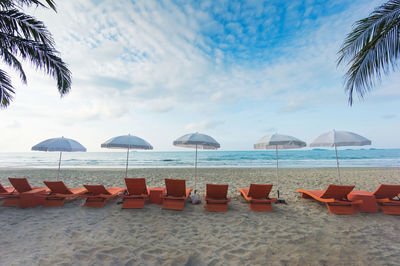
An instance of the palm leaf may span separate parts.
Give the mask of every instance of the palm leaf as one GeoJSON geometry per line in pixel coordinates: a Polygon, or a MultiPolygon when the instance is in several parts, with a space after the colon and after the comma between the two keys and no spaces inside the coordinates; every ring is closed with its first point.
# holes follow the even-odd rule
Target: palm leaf
{"type": "Polygon", "coordinates": [[[68,93],[71,87],[71,74],[67,66],[57,54],[57,51],[53,47],[31,40],[27,40],[18,36],[14,36],[3,33],[0,32],[0,44],[2,49],[6,49],[12,53],[16,53],[22,57],[23,59],[31,61],[36,67],[44,70],[48,74],[53,77],[57,80],[57,86],[59,91],[61,95],[68,93]]]}
{"type": "MultiPolygon", "coordinates": [[[[29,6],[34,5],[44,7],[46,7],[46,5],[41,2],[43,1],[35,0],[0,0],[0,7],[3,8],[7,9],[16,8],[24,6],[29,6]]],[[[48,6],[55,11],[56,11],[56,7],[55,2],[54,0],[45,0],[48,6]]]]}
{"type": "Polygon", "coordinates": [[[4,108],[8,106],[13,98],[12,94],[14,94],[14,90],[12,85],[11,82],[10,78],[7,74],[7,73],[0,69],[0,108],[4,108]]]}
{"type": "Polygon", "coordinates": [[[24,71],[21,64],[17,58],[11,53],[6,49],[0,49],[0,54],[4,61],[5,62],[10,66],[14,68],[17,72],[19,72],[20,77],[23,82],[24,83],[26,84],[27,83],[27,79],[24,71]]]}
{"type": "Polygon", "coordinates": [[[27,39],[33,39],[40,42],[45,43],[48,45],[53,45],[54,42],[52,38],[50,33],[42,22],[38,21],[34,18],[19,11],[15,9],[11,9],[13,10],[0,11],[0,31],[12,35],[18,35],[22,36],[27,39]]]}
{"type": "Polygon", "coordinates": [[[396,61],[400,54],[400,0],[392,0],[382,5],[372,12],[370,16],[357,22],[354,27],[352,32],[348,34],[339,52],[338,65],[346,63],[349,67],[345,77],[345,89],[349,96],[349,104],[353,105],[353,93],[356,92],[361,99],[365,94],[373,88],[378,80],[380,81],[382,73],[386,75],[397,66],[396,61]]]}

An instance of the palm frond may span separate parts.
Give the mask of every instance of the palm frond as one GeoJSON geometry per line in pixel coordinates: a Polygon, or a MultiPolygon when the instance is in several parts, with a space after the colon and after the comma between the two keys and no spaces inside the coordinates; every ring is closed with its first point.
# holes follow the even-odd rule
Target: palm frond
{"type": "Polygon", "coordinates": [[[71,73],[67,67],[67,66],[57,54],[59,53],[52,47],[32,40],[27,40],[18,36],[14,36],[3,33],[0,32],[0,45],[2,48],[17,54],[21,56],[23,59],[28,60],[34,64],[37,68],[42,69],[49,75],[53,77],[57,80],[57,86],[59,91],[61,95],[68,93],[71,87],[71,73]]]}
{"type": "Polygon", "coordinates": [[[18,72],[19,72],[20,77],[23,82],[24,83],[26,84],[27,83],[27,79],[24,71],[21,64],[17,58],[11,53],[6,49],[0,49],[0,55],[7,64],[12,67],[18,72]]]}
{"type": "Polygon", "coordinates": [[[47,29],[43,22],[39,21],[34,18],[19,11],[15,9],[10,9],[12,10],[0,11],[0,31],[12,35],[17,35],[22,36],[27,39],[33,39],[36,41],[44,43],[53,46],[54,42],[49,31],[47,29]]]}
{"type": "Polygon", "coordinates": [[[7,73],[0,69],[0,108],[5,108],[9,105],[13,98],[14,90],[14,89],[11,83],[11,80],[7,73]]]}
{"type": "Polygon", "coordinates": [[[352,32],[348,34],[339,52],[338,65],[343,64],[346,62],[349,68],[345,76],[345,89],[349,96],[349,104],[353,105],[353,93],[356,92],[360,98],[364,97],[365,93],[371,90],[377,81],[380,81],[382,73],[387,74],[396,67],[396,61],[400,54],[400,0],[391,0],[374,10],[370,16],[357,22],[354,27],[352,32]]]}
{"type": "MultiPolygon", "coordinates": [[[[26,6],[30,6],[34,5],[47,8],[48,7],[39,0],[0,0],[0,7],[6,9],[16,8],[26,6]]],[[[49,7],[55,11],[57,11],[56,8],[55,1],[53,0],[45,0],[45,1],[49,7]]]]}

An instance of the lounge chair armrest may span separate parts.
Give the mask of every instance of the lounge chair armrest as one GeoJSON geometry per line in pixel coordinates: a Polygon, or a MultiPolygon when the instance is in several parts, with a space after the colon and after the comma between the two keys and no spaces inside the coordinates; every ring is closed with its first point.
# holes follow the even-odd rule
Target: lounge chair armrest
{"type": "Polygon", "coordinates": [[[119,194],[118,196],[122,198],[132,198],[130,199],[139,198],[147,198],[150,196],[146,194],[136,195],[129,195],[119,194]]]}
{"type": "Polygon", "coordinates": [[[180,197],[168,196],[162,196],[163,199],[167,199],[178,200],[183,200],[187,197],[184,196],[180,197]]]}
{"type": "Polygon", "coordinates": [[[356,205],[363,204],[363,200],[358,200],[354,201],[351,201],[351,205],[356,205]]]}
{"type": "Polygon", "coordinates": [[[51,194],[44,194],[40,195],[40,193],[38,196],[49,198],[64,198],[77,197],[81,195],[83,193],[73,194],[66,194],[55,193],[51,194]]]}
{"type": "Polygon", "coordinates": [[[229,198],[225,199],[214,199],[206,198],[205,200],[209,203],[225,203],[230,202],[230,199],[229,198]]]}
{"type": "Polygon", "coordinates": [[[400,200],[393,200],[386,198],[382,199],[376,199],[376,202],[379,203],[387,203],[393,205],[400,205],[400,200]]]}
{"type": "Polygon", "coordinates": [[[83,195],[79,195],[79,197],[88,198],[112,198],[118,196],[118,194],[114,194],[110,195],[104,194],[93,195],[81,194],[83,195]]]}
{"type": "Polygon", "coordinates": [[[30,194],[34,194],[44,192],[46,192],[46,188],[35,188],[31,190],[26,192],[20,193],[25,195],[30,194]]]}
{"type": "Polygon", "coordinates": [[[276,202],[277,200],[276,198],[262,199],[253,199],[253,198],[249,201],[252,203],[265,203],[272,202],[276,202]]]}
{"type": "Polygon", "coordinates": [[[318,198],[320,197],[316,198],[315,196],[315,199],[321,202],[331,203],[340,202],[342,202],[337,200],[336,200],[332,198],[324,199],[326,198],[318,198]]]}

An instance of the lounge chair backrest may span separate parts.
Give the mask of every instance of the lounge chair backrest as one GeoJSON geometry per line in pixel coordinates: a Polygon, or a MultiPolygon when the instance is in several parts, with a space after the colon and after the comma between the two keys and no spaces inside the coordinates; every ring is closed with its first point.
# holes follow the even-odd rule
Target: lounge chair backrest
{"type": "Polygon", "coordinates": [[[65,182],[59,181],[44,181],[44,184],[50,189],[52,193],[65,194],[73,194],[64,183],[65,182]]]}
{"type": "Polygon", "coordinates": [[[355,186],[351,186],[335,185],[330,184],[328,187],[320,197],[323,198],[343,199],[344,199],[348,198],[346,196],[353,190],[355,186]]]}
{"type": "Polygon", "coordinates": [[[129,195],[138,195],[147,194],[147,191],[146,182],[145,178],[125,178],[125,181],[126,185],[129,195]]]}
{"type": "Polygon", "coordinates": [[[375,192],[373,193],[377,199],[381,199],[385,198],[392,199],[396,196],[400,194],[400,185],[391,185],[381,184],[375,192]]]}
{"type": "Polygon", "coordinates": [[[207,196],[208,197],[215,199],[225,199],[227,198],[228,186],[227,184],[206,184],[207,196]]]}
{"type": "Polygon", "coordinates": [[[32,190],[32,188],[27,179],[25,178],[9,178],[9,180],[12,185],[16,190],[17,192],[21,193],[26,192],[32,190]]]}
{"type": "Polygon", "coordinates": [[[103,186],[105,185],[84,185],[84,186],[88,191],[90,193],[94,195],[104,194],[105,195],[111,195],[108,190],[103,186]]]}
{"type": "Polygon", "coordinates": [[[166,191],[167,196],[182,197],[186,195],[186,187],[185,180],[181,179],[165,179],[166,191]]]}
{"type": "Polygon", "coordinates": [[[2,186],[4,185],[0,184],[0,193],[7,193],[7,190],[2,186]]]}
{"type": "Polygon", "coordinates": [[[249,191],[248,196],[253,198],[256,199],[262,199],[269,198],[269,194],[271,190],[273,185],[271,184],[250,184],[250,188],[249,191]]]}

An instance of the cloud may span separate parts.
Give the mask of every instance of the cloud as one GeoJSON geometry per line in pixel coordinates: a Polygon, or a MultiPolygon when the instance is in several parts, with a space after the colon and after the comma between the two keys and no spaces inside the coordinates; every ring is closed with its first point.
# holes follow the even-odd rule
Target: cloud
{"type": "Polygon", "coordinates": [[[397,118],[397,115],[393,114],[388,114],[381,116],[381,118],[386,119],[392,119],[397,118]]]}
{"type": "Polygon", "coordinates": [[[6,125],[5,127],[9,129],[17,129],[21,128],[21,124],[17,121],[15,120],[11,123],[6,125]]]}
{"type": "Polygon", "coordinates": [[[289,95],[288,98],[289,98],[284,106],[280,107],[277,112],[280,113],[289,113],[310,109],[312,106],[316,106],[313,104],[316,100],[315,96],[309,95],[296,95],[296,92],[295,95],[289,95]]]}
{"type": "MultiPolygon", "coordinates": [[[[19,121],[22,131],[29,132],[33,127],[39,132],[62,132],[70,130],[70,124],[88,127],[81,134],[93,135],[93,131],[100,131],[111,135],[118,134],[117,130],[134,131],[142,130],[143,135],[150,135],[157,131],[154,125],[165,125],[166,131],[180,132],[182,128],[193,131],[219,128],[220,132],[232,132],[229,127],[238,127],[230,137],[234,139],[236,132],[245,136],[252,125],[255,131],[262,130],[263,125],[256,120],[268,116],[268,124],[289,131],[293,120],[299,121],[300,114],[302,123],[315,123],[312,113],[318,113],[326,117],[341,116],[337,106],[348,106],[342,83],[343,70],[336,68],[337,50],[354,22],[370,12],[379,1],[332,1],[323,6],[312,2],[288,1],[187,1],[184,6],[178,1],[109,1],[58,1],[58,14],[48,10],[36,9],[34,15],[44,21],[54,35],[55,41],[63,59],[68,63],[73,75],[73,87],[68,95],[60,100],[55,81],[27,66],[28,86],[17,85],[16,98],[5,114],[0,112],[0,120],[11,124],[13,120],[19,121]]],[[[387,81],[369,99],[370,103],[385,105],[390,101],[394,103],[400,98],[395,77],[387,81]]],[[[363,115],[352,109],[354,117],[363,115]]],[[[11,72],[14,83],[19,78],[11,72]]],[[[162,143],[169,142],[156,135],[162,143]]],[[[388,108],[385,113],[396,113],[388,108]]]]}
{"type": "Polygon", "coordinates": [[[216,128],[217,127],[224,123],[222,121],[208,120],[202,120],[204,121],[190,123],[185,126],[186,131],[187,130],[196,131],[212,129],[216,128]]]}
{"type": "Polygon", "coordinates": [[[289,99],[280,98],[279,94],[288,91],[316,90],[328,79],[341,78],[335,67],[336,53],[339,43],[343,38],[343,26],[353,23],[352,17],[338,21],[336,12],[330,16],[323,16],[322,10],[314,6],[308,6],[307,12],[300,13],[296,3],[286,3],[282,6],[281,2],[257,3],[242,3],[235,1],[228,3],[211,2],[207,3],[188,2],[185,6],[173,1],[121,1],[110,5],[111,1],[99,1],[95,4],[89,1],[59,2],[59,14],[41,10],[44,19],[52,22],[48,23],[50,30],[54,33],[57,45],[72,69],[74,80],[73,90],[79,90],[78,95],[87,99],[92,104],[100,98],[111,97],[117,102],[127,105],[139,106],[148,105],[151,112],[167,112],[174,108],[172,104],[152,104],[168,97],[174,98],[173,103],[190,108],[201,104],[205,107],[209,105],[233,105],[240,99],[270,99],[274,95],[284,106],[278,111],[289,112],[305,107],[289,99]],[[277,46],[271,36],[276,36],[278,27],[283,27],[285,35],[281,36],[280,42],[277,46]],[[306,24],[307,19],[314,19],[316,24],[306,24]],[[279,13],[285,9],[288,13],[283,18],[279,13]]]}
{"type": "Polygon", "coordinates": [[[106,119],[113,119],[120,118],[129,114],[129,109],[126,105],[114,103],[95,103],[95,104],[76,109],[66,113],[65,117],[68,121],[67,123],[79,122],[86,121],[106,119]]]}

